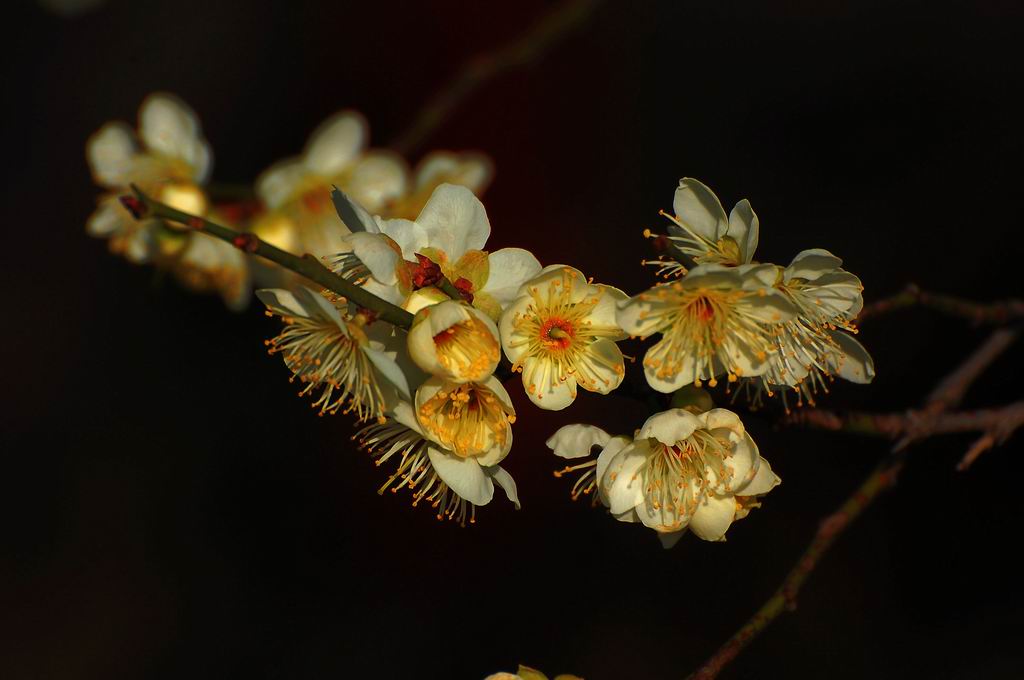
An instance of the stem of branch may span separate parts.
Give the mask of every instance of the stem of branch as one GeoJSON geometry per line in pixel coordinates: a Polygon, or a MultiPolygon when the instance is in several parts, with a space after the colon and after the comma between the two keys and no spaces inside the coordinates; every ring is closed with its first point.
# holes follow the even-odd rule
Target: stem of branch
{"type": "Polygon", "coordinates": [[[860,323],[865,319],[893,311],[917,305],[928,307],[952,316],[963,318],[976,324],[989,323],[998,324],[1020,319],[1024,319],[1024,301],[1011,299],[989,303],[980,303],[952,296],[925,292],[914,284],[909,284],[903,291],[891,297],[866,305],[858,316],[855,322],[860,323]]]}
{"type": "Polygon", "coordinates": [[[239,232],[201,217],[181,211],[151,198],[136,186],[132,185],[135,198],[139,203],[139,216],[153,217],[183,224],[192,229],[223,240],[242,250],[267,259],[288,270],[292,271],[364,308],[374,311],[379,318],[399,327],[410,328],[413,316],[403,309],[381,299],[331,271],[316,258],[309,254],[299,257],[275,247],[259,239],[255,234],[239,232]]]}

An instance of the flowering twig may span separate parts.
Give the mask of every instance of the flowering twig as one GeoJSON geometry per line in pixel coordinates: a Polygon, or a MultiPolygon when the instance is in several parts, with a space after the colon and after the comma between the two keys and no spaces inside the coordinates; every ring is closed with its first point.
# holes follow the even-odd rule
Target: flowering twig
{"type": "Polygon", "coordinates": [[[332,272],[313,256],[308,254],[300,257],[282,250],[258,238],[255,234],[237,231],[195,215],[184,212],[151,198],[136,186],[132,185],[134,196],[122,196],[122,201],[136,218],[151,217],[181,223],[192,229],[223,240],[246,252],[262,257],[315,283],[349,300],[357,306],[374,311],[379,318],[397,326],[409,328],[412,321],[412,314],[374,295],[332,272]]]}
{"type": "Polygon", "coordinates": [[[906,461],[906,445],[928,436],[947,432],[982,431],[983,435],[969,450],[958,467],[964,470],[984,451],[1005,440],[1024,424],[1024,401],[991,410],[947,413],[946,409],[956,405],[981,373],[1015,338],[1016,330],[1000,328],[932,391],[922,408],[902,414],[849,414],[842,416],[826,411],[810,410],[800,411],[790,416],[786,421],[829,429],[904,438],[893,450],[894,455],[882,462],[838,509],[822,521],[813,539],[781,585],[756,613],[687,680],[711,680],[783,612],[794,609],[798,592],[823,555],[842,532],[884,491],[893,486],[906,461]]]}
{"type": "Polygon", "coordinates": [[[422,108],[412,124],[391,146],[402,155],[408,155],[425,141],[428,137],[466,97],[481,85],[500,74],[518,67],[525,66],[540,59],[555,42],[583,23],[598,4],[598,0],[565,0],[540,19],[527,33],[489,53],[477,56],[466,63],[459,73],[437,92],[422,108]]]}
{"type": "Polygon", "coordinates": [[[866,305],[856,319],[858,323],[865,319],[893,311],[917,305],[928,307],[952,316],[964,318],[977,324],[986,323],[1004,323],[1018,319],[1024,319],[1024,301],[1012,299],[988,303],[980,303],[952,296],[932,293],[924,291],[914,284],[909,284],[904,290],[888,298],[866,305]]]}

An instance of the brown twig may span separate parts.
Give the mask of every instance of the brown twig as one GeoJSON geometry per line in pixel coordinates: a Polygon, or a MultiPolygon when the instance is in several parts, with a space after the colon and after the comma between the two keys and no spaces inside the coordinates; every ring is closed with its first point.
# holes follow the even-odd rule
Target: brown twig
{"type": "MultiPolygon", "coordinates": [[[[841,415],[826,411],[808,410],[794,413],[787,422],[894,438],[902,436],[908,444],[924,437],[948,432],[981,431],[983,436],[973,444],[958,466],[964,470],[983,452],[1004,441],[1024,424],[1024,400],[996,409],[947,413],[946,409],[958,404],[970,386],[988,365],[1012,343],[1017,331],[1002,329],[992,335],[959,366],[938,384],[920,409],[904,413],[886,414],[852,413],[841,415]]],[[[689,680],[711,680],[782,613],[795,608],[796,598],[802,585],[835,540],[882,492],[892,487],[906,460],[906,449],[897,446],[893,455],[878,466],[836,512],[824,519],[814,537],[781,585],[753,616],[695,672],[689,676],[689,680]]]]}
{"type": "Polygon", "coordinates": [[[481,85],[504,72],[536,62],[561,38],[584,23],[598,4],[598,0],[565,0],[553,8],[523,35],[491,52],[473,58],[425,104],[411,125],[390,147],[406,157],[419,147],[462,101],[481,85]]]}
{"type": "Polygon", "coordinates": [[[855,412],[839,413],[820,410],[807,410],[795,412],[785,419],[784,423],[834,431],[841,431],[894,439],[903,436],[911,436],[914,442],[936,435],[967,432],[1005,432],[1000,441],[1024,424],[1024,401],[1019,401],[997,408],[939,413],[935,416],[928,416],[923,409],[899,413],[877,413],[855,412]]]}
{"type": "Polygon", "coordinates": [[[954,316],[966,319],[976,324],[991,323],[1005,323],[1024,318],[1024,300],[1010,299],[989,303],[980,303],[952,296],[927,292],[922,290],[914,284],[909,284],[904,290],[890,297],[866,305],[856,319],[857,324],[869,318],[912,306],[921,305],[954,316]]]}

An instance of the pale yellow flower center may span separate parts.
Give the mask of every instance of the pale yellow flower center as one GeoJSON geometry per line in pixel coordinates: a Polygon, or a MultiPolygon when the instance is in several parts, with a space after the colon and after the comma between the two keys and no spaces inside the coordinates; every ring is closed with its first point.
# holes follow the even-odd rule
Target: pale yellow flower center
{"type": "Polygon", "coordinates": [[[644,365],[655,370],[660,378],[669,378],[679,373],[687,361],[695,364],[696,384],[701,385],[700,375],[708,377],[710,386],[716,385],[715,375],[721,366],[725,369],[731,383],[743,374],[743,368],[737,363],[732,351],[742,350],[762,361],[766,358],[769,347],[769,333],[753,319],[742,313],[740,303],[749,296],[756,294],[746,290],[725,290],[714,288],[688,288],[679,283],[672,283],[655,288],[640,295],[640,301],[652,303],[652,309],[641,313],[641,319],[656,313],[663,317],[662,329],[663,337],[645,356],[644,365]]]}
{"type": "Polygon", "coordinates": [[[477,381],[485,379],[492,371],[494,366],[500,359],[500,347],[497,339],[491,329],[482,321],[472,316],[468,319],[448,328],[433,336],[433,340],[438,361],[448,370],[466,380],[477,381]]]}
{"type": "Polygon", "coordinates": [[[641,477],[646,503],[654,509],[675,518],[680,523],[690,517],[697,508],[706,493],[708,469],[713,473],[717,482],[729,485],[733,477],[733,470],[724,463],[729,450],[725,444],[706,430],[697,430],[688,438],[673,445],[666,445],[659,442],[652,447],[652,452],[646,463],[637,474],[641,477]]]}
{"type": "Polygon", "coordinates": [[[592,343],[601,337],[620,337],[621,330],[616,326],[595,325],[590,317],[605,291],[601,290],[591,297],[581,299],[575,288],[576,283],[588,285],[578,273],[566,269],[562,277],[547,281],[546,292],[533,285],[529,290],[532,301],[526,312],[515,316],[513,320],[513,336],[510,342],[511,346],[524,349],[513,370],[522,370],[522,364],[530,357],[541,360],[545,365],[542,370],[535,372],[525,387],[529,393],[544,392],[546,388],[572,376],[580,386],[591,390],[610,382],[595,369],[609,369],[621,375],[624,369],[621,362],[615,362],[589,351],[592,343]]]}
{"type": "Polygon", "coordinates": [[[493,391],[482,385],[473,383],[451,384],[440,390],[418,408],[419,424],[442,446],[463,458],[476,456],[486,453],[495,447],[504,447],[510,432],[509,426],[515,419],[512,409],[504,404],[493,391]]]}

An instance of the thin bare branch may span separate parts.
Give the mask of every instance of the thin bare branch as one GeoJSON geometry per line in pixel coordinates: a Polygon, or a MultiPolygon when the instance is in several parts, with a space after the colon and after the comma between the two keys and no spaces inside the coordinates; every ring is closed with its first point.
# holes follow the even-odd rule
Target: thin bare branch
{"type": "Polygon", "coordinates": [[[482,85],[502,73],[537,62],[560,39],[585,22],[599,3],[598,0],[565,0],[553,8],[524,34],[491,52],[480,55],[468,61],[457,74],[434,94],[421,110],[411,125],[391,146],[402,155],[407,156],[417,149],[447,118],[465,98],[482,85]]]}
{"type": "Polygon", "coordinates": [[[999,324],[1024,319],[1024,300],[1010,299],[988,303],[980,303],[952,296],[924,291],[914,284],[909,284],[904,290],[890,297],[865,305],[855,322],[860,323],[867,319],[897,310],[918,305],[930,308],[952,316],[963,318],[976,324],[999,324]]]}

